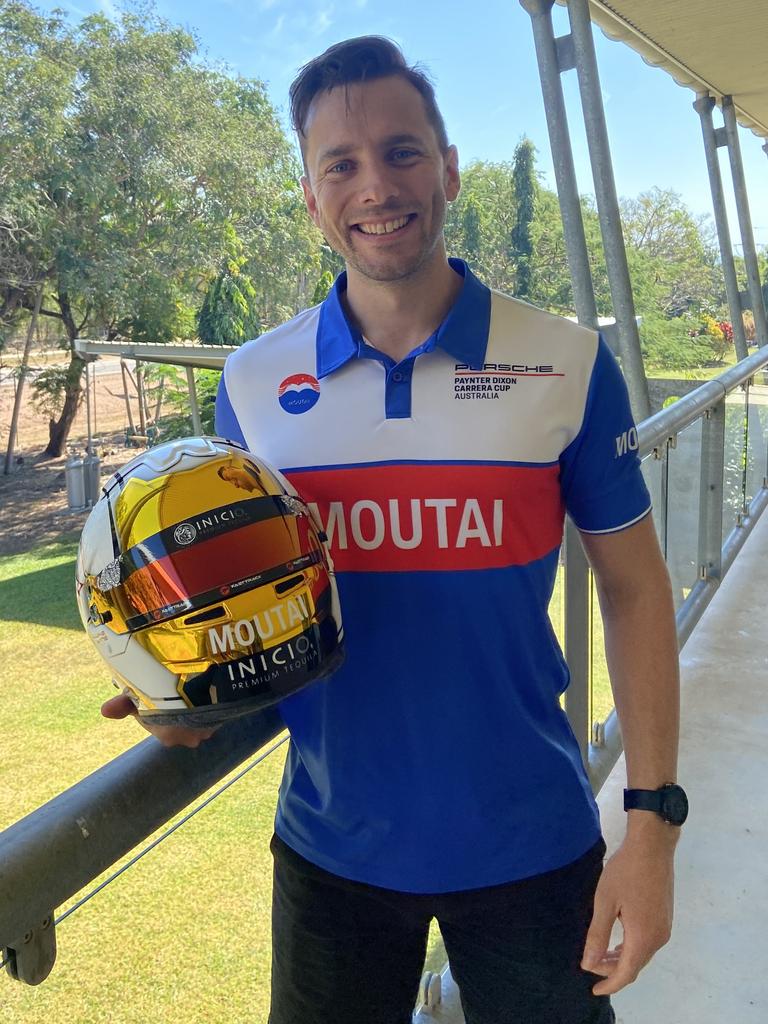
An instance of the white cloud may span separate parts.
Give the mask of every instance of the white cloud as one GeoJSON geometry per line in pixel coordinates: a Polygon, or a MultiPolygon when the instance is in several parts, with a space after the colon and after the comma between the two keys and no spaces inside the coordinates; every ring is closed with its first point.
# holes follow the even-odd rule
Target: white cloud
{"type": "Polygon", "coordinates": [[[315,22],[314,29],[319,33],[325,32],[330,27],[333,22],[333,16],[334,10],[333,5],[320,11],[315,22]]]}

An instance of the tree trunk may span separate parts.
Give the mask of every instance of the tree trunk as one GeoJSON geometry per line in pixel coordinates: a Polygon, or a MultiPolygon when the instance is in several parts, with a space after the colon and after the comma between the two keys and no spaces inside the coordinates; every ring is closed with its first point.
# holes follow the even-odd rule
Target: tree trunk
{"type": "Polygon", "coordinates": [[[84,392],[81,384],[85,362],[74,351],[74,342],[78,335],[78,329],[75,323],[67,293],[60,290],[57,299],[70,343],[71,351],[70,363],[67,372],[63,409],[58,420],[51,419],[49,423],[49,442],[41,458],[57,458],[64,454],[66,444],[73,422],[82,400],[84,392]]]}
{"type": "Polygon", "coordinates": [[[67,381],[63,408],[58,420],[50,419],[49,424],[49,442],[41,458],[57,458],[64,454],[66,444],[70,431],[84,394],[81,384],[82,376],[85,363],[79,356],[73,353],[67,373],[67,381]]]}

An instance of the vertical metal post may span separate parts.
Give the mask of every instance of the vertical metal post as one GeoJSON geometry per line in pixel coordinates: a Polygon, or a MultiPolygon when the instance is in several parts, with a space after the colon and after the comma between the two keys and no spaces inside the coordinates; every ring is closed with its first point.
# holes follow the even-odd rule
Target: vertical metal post
{"type": "Polygon", "coordinates": [[[137,360],[135,364],[135,374],[138,399],[138,406],[140,430],[141,435],[146,438],[147,432],[147,426],[145,410],[143,373],[141,363],[137,360]]]}
{"type": "Polygon", "coordinates": [[[85,372],[85,387],[86,409],[87,431],[87,445],[86,450],[87,454],[91,454],[93,445],[92,416],[92,412],[90,386],[90,382],[89,361],[86,359],[84,368],[85,372]]]}
{"type": "Polygon", "coordinates": [[[748,284],[748,290],[755,322],[756,337],[760,348],[768,343],[768,325],[762,293],[750,213],[746,183],[741,155],[735,111],[732,96],[724,96],[722,100],[722,109],[741,237],[748,284]]]}
{"type": "Polygon", "coordinates": [[[195,435],[202,435],[202,426],[196,389],[193,366],[186,366],[186,372],[189,391],[191,415],[192,421],[193,431],[195,435]]]}
{"type": "Polygon", "coordinates": [[[692,105],[700,116],[705,154],[710,184],[714,214],[728,303],[734,335],[734,344],[738,360],[748,358],[747,345],[742,315],[741,299],[735,269],[727,213],[717,152],[718,144],[712,118],[715,99],[707,94],[700,94],[692,105]]]}
{"type": "Polygon", "coordinates": [[[641,351],[633,297],[623,236],[593,38],[588,0],[568,0],[568,10],[577,72],[604,250],[614,311],[617,323],[619,347],[633,411],[637,422],[650,416],[649,392],[641,351]]]}
{"type": "Polygon", "coordinates": [[[749,512],[749,504],[747,500],[747,481],[749,458],[749,400],[751,381],[747,380],[743,386],[745,398],[744,405],[743,428],[743,443],[741,456],[742,474],[742,500],[741,504],[743,516],[747,516],[749,512]]]}
{"type": "Polygon", "coordinates": [[[136,431],[130,402],[130,398],[128,386],[128,382],[130,375],[126,365],[125,360],[121,358],[120,364],[124,391],[124,396],[126,404],[126,409],[131,435],[135,435],[136,431]]]}
{"type": "Polygon", "coordinates": [[[723,484],[725,439],[725,397],[713,409],[709,410],[702,423],[701,454],[699,543],[698,559],[700,579],[722,579],[723,484]]]}
{"type": "Polygon", "coordinates": [[[580,323],[597,329],[597,318],[594,291],[570,140],[560,73],[570,64],[565,58],[565,46],[559,47],[554,35],[551,16],[554,0],[520,0],[521,5],[531,17],[535,45],[564,233],[568,264],[572,282],[575,309],[580,323]]]}
{"type": "Polygon", "coordinates": [[[565,700],[567,716],[579,745],[585,767],[588,763],[588,748],[590,733],[590,632],[589,567],[576,526],[568,518],[565,533],[565,592],[564,621],[565,651],[571,679],[565,700]]]}

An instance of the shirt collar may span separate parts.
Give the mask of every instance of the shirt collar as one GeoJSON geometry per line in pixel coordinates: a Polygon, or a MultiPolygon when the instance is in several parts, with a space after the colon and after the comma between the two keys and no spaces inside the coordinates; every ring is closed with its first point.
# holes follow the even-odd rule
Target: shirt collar
{"type": "MultiPolygon", "coordinates": [[[[483,365],[487,346],[490,318],[491,292],[471,271],[464,261],[452,258],[448,262],[464,279],[459,295],[443,321],[425,348],[439,347],[461,362],[471,365],[483,365]]],[[[347,286],[347,272],[341,272],[321,307],[316,339],[317,357],[317,377],[321,379],[339,368],[351,359],[359,356],[363,341],[361,333],[346,317],[341,298],[347,286]]]]}

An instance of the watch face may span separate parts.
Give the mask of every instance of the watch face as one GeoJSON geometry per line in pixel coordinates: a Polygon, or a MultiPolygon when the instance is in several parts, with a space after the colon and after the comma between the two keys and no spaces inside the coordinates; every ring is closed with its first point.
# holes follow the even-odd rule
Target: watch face
{"type": "Polygon", "coordinates": [[[681,786],[672,785],[665,789],[663,796],[662,816],[671,824],[681,826],[686,820],[688,813],[688,801],[685,793],[681,786]]]}

